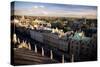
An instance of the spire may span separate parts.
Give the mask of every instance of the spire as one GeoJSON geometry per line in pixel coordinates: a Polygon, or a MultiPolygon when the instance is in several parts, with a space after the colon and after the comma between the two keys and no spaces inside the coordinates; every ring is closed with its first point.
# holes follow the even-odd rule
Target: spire
{"type": "Polygon", "coordinates": [[[37,53],[37,46],[35,44],[35,53],[37,53]]]}
{"type": "Polygon", "coordinates": [[[42,46],[42,56],[44,56],[44,50],[42,46]]]}
{"type": "Polygon", "coordinates": [[[15,32],[13,35],[13,42],[16,43],[17,42],[17,38],[15,32]]]}
{"type": "Polygon", "coordinates": [[[53,59],[53,54],[51,49],[50,52],[50,58],[53,59]]]}
{"type": "Polygon", "coordinates": [[[66,62],[64,60],[64,55],[62,55],[62,63],[66,62]]]}
{"type": "Polygon", "coordinates": [[[72,54],[71,61],[72,62],[74,62],[74,54],[72,54]]]}
{"type": "Polygon", "coordinates": [[[20,39],[18,37],[17,42],[20,43],[20,39]]]}
{"type": "Polygon", "coordinates": [[[28,45],[29,50],[31,50],[31,46],[29,42],[28,45]]]}

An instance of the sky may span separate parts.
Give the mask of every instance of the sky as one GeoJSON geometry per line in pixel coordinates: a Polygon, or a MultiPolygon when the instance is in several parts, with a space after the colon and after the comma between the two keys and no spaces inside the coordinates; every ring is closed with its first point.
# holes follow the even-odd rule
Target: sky
{"type": "Polygon", "coordinates": [[[32,2],[27,2],[15,1],[14,6],[15,15],[21,15],[36,16],[51,16],[66,17],[80,17],[93,18],[97,18],[97,7],[95,6],[89,6],[83,5],[85,6],[81,5],[77,5],[65,4],[61,4],[47,3],[32,2]]]}

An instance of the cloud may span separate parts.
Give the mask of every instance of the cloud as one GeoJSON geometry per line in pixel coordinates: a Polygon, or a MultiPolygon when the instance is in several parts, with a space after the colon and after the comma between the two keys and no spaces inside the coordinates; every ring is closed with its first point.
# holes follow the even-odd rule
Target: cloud
{"type": "Polygon", "coordinates": [[[39,7],[44,8],[46,7],[42,5],[39,7]]]}
{"type": "Polygon", "coordinates": [[[45,8],[45,6],[41,5],[36,5],[32,7],[36,9],[39,8],[45,8]]]}
{"type": "Polygon", "coordinates": [[[37,6],[33,6],[33,8],[40,8],[37,6]]]}

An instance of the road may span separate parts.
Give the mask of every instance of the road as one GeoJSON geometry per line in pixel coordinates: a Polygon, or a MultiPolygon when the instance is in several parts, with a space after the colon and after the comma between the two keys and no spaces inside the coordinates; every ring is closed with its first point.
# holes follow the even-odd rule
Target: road
{"type": "Polygon", "coordinates": [[[51,59],[45,56],[40,55],[42,54],[36,53],[33,51],[29,50],[25,48],[16,48],[18,49],[14,49],[14,64],[17,65],[28,65],[39,64],[43,64],[54,63],[58,63],[58,61],[54,60],[51,59]]]}

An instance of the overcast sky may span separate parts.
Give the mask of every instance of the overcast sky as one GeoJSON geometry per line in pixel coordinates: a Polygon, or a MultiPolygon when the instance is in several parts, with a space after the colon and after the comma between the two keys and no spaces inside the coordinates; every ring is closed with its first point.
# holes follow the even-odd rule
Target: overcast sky
{"type": "Polygon", "coordinates": [[[80,17],[93,18],[97,18],[97,7],[95,6],[89,6],[75,5],[62,4],[58,4],[44,3],[30,2],[22,2],[16,1],[14,7],[15,5],[15,10],[14,8],[15,12],[15,15],[21,15],[36,16],[53,16],[68,17],[80,17]]]}

